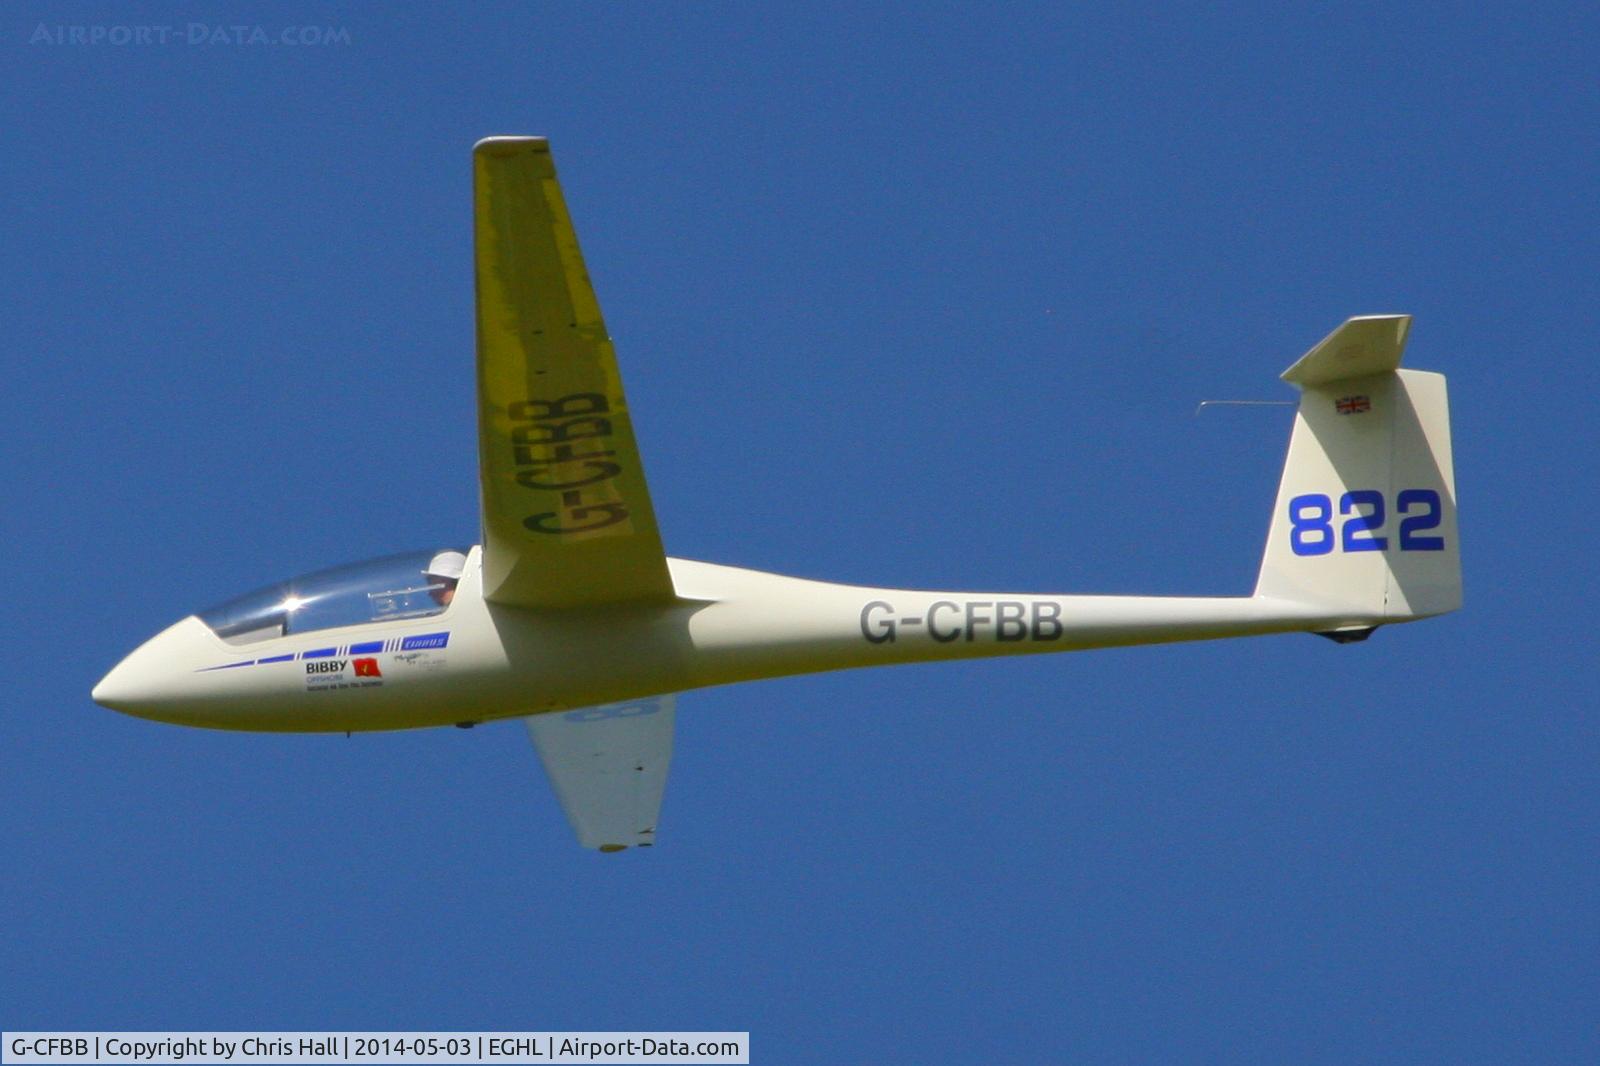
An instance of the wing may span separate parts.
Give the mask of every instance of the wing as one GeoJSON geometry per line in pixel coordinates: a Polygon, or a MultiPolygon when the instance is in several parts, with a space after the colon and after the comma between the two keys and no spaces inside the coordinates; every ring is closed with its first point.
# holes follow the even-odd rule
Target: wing
{"type": "Polygon", "coordinates": [[[524,720],[560,803],[582,846],[608,852],[653,844],[673,744],[674,696],[664,696],[528,717],[524,720]]]}
{"type": "Polygon", "coordinates": [[[610,340],[597,304],[544,138],[490,138],[474,147],[474,165],[479,433],[484,539],[483,590],[488,601],[531,607],[564,607],[672,597],[673,592],[610,340]]]}

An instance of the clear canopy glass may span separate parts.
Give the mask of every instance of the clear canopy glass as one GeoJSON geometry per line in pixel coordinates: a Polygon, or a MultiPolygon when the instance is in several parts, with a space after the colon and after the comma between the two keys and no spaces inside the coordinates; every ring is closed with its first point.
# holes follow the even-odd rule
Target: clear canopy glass
{"type": "Polygon", "coordinates": [[[247,644],[282,636],[356,624],[424,617],[443,613],[453,593],[454,580],[425,574],[431,560],[441,553],[459,549],[447,548],[404,553],[314,572],[243,595],[200,613],[198,617],[225,641],[236,644],[247,644]]]}

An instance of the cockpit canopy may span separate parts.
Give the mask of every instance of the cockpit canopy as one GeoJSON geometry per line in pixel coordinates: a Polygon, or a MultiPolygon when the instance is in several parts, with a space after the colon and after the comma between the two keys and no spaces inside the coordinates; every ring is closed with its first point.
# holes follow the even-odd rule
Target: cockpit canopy
{"type": "Polygon", "coordinates": [[[227,643],[244,645],[288,635],[343,626],[424,617],[444,612],[455,584],[454,579],[429,572],[434,561],[447,554],[461,555],[459,549],[444,548],[426,551],[402,553],[311,573],[243,595],[200,613],[198,617],[227,643]]]}

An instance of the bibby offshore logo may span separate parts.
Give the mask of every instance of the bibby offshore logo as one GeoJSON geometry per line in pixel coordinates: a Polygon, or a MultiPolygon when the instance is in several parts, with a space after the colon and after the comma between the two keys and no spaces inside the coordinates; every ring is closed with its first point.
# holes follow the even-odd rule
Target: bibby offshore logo
{"type": "Polygon", "coordinates": [[[356,658],[352,662],[355,677],[382,677],[377,658],[356,658]]]}

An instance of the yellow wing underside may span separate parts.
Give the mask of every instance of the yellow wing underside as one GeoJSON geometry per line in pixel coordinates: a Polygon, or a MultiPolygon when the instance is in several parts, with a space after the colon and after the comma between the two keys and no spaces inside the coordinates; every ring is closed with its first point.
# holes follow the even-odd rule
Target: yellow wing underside
{"type": "Polygon", "coordinates": [[[493,138],[475,146],[474,165],[478,399],[486,599],[498,603],[551,608],[670,598],[674,595],[614,355],[544,138],[493,138]]]}

